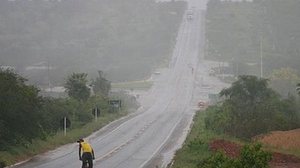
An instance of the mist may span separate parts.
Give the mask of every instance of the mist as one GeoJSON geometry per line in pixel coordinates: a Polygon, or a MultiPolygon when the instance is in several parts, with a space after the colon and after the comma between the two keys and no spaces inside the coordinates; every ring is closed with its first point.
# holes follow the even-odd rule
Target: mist
{"type": "Polygon", "coordinates": [[[164,65],[170,57],[177,32],[177,28],[180,22],[185,5],[185,2],[159,3],[154,1],[144,0],[98,0],[94,1],[72,0],[5,0],[0,2],[0,66],[10,66],[29,79],[33,84],[44,85],[50,81],[54,85],[61,85],[66,77],[73,72],[83,72],[88,73],[90,77],[96,76],[98,70],[103,71],[108,79],[112,81],[124,81],[142,79],[148,78],[153,71],[158,67],[164,65]]]}
{"type": "Polygon", "coordinates": [[[300,2],[296,0],[291,0],[283,1],[279,0],[251,1],[227,1],[211,0],[208,4],[206,31],[206,58],[223,62],[228,66],[220,66],[221,72],[226,74],[228,80],[230,81],[230,76],[247,75],[254,75],[270,79],[271,85],[279,92],[286,97],[289,94],[295,94],[296,83],[300,80],[299,76],[300,72],[300,54],[299,50],[300,44],[300,40],[299,36],[300,30],[300,25],[298,19],[300,16],[299,6],[300,8],[300,2]]]}

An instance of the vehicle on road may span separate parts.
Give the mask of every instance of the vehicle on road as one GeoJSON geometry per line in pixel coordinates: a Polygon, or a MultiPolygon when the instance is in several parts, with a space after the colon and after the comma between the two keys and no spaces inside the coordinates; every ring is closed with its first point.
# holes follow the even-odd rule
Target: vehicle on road
{"type": "Polygon", "coordinates": [[[204,101],[199,101],[198,103],[198,107],[201,109],[208,107],[208,103],[204,101]]]}
{"type": "Polygon", "coordinates": [[[154,72],[155,75],[160,75],[162,73],[159,71],[154,72]]]}
{"type": "Polygon", "coordinates": [[[192,20],[194,16],[194,13],[192,9],[191,9],[187,11],[187,18],[188,20],[192,20]]]}

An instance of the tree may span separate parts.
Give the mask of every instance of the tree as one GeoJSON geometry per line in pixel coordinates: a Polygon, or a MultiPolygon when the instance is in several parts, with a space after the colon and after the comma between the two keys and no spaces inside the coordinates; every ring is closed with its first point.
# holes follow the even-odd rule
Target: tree
{"type": "Polygon", "coordinates": [[[85,73],[73,73],[68,79],[65,85],[66,91],[69,96],[79,101],[85,101],[89,98],[90,94],[90,90],[87,86],[87,74],[85,73]]]}
{"type": "Polygon", "coordinates": [[[111,84],[110,81],[109,81],[103,77],[103,73],[102,71],[98,71],[98,75],[99,75],[96,79],[96,80],[92,82],[93,89],[94,93],[102,95],[107,97],[111,88],[111,84]]]}
{"type": "Polygon", "coordinates": [[[229,113],[229,117],[231,121],[228,123],[227,132],[235,136],[243,138],[249,138],[255,135],[259,134],[264,133],[272,129],[274,129],[274,125],[276,125],[274,117],[279,113],[278,106],[280,104],[280,100],[278,94],[274,91],[268,87],[268,80],[255,77],[256,76],[240,76],[238,81],[234,82],[230,88],[225,89],[220,92],[220,95],[226,98],[222,106],[223,112],[229,113]]]}
{"type": "Polygon", "coordinates": [[[38,137],[42,134],[41,117],[40,109],[41,105],[41,97],[38,96],[38,89],[33,86],[25,85],[26,79],[11,71],[7,70],[6,71],[0,70],[0,150],[6,148],[10,145],[14,145],[24,143],[30,141],[34,138],[38,137]]]}
{"type": "Polygon", "coordinates": [[[256,103],[261,103],[265,100],[273,96],[276,96],[275,92],[272,89],[268,88],[268,80],[266,79],[262,79],[255,76],[245,75],[241,76],[239,76],[238,81],[234,82],[230,88],[224,89],[220,92],[220,95],[223,96],[227,97],[229,101],[237,105],[248,105],[252,106],[258,104],[256,103]]]}
{"type": "Polygon", "coordinates": [[[223,90],[219,94],[226,99],[220,105],[208,108],[205,120],[206,128],[220,133],[224,133],[238,137],[248,139],[260,134],[275,130],[287,130],[294,129],[299,127],[300,119],[299,112],[296,99],[292,96],[285,99],[280,98],[278,94],[275,91],[268,87],[268,80],[259,78],[254,76],[240,76],[238,81],[234,82],[231,87],[223,90]]]}

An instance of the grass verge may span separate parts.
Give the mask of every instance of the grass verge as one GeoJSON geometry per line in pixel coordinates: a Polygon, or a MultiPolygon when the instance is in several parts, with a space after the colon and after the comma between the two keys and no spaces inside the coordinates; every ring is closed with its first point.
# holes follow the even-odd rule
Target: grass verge
{"type": "Polygon", "coordinates": [[[196,168],[199,161],[204,159],[211,155],[211,151],[210,153],[208,144],[211,139],[218,137],[219,136],[210,131],[205,129],[205,125],[204,120],[206,114],[205,111],[198,111],[194,118],[194,123],[190,133],[187,138],[182,148],[176,152],[174,159],[173,165],[168,167],[177,168],[196,168]]]}
{"type": "MultiPolygon", "coordinates": [[[[199,163],[205,159],[212,155],[212,153],[209,149],[209,144],[212,140],[217,139],[222,139],[226,140],[242,145],[250,143],[242,140],[225,135],[219,134],[205,128],[205,123],[206,111],[198,111],[194,118],[193,126],[182,148],[177,151],[173,160],[172,164],[167,167],[170,168],[197,168],[199,163]]],[[[281,149],[273,147],[269,145],[263,144],[263,149],[267,151],[274,152],[278,152],[284,154],[291,154],[299,157],[300,150],[293,150],[281,149]]]]}
{"type": "Polygon", "coordinates": [[[182,148],[177,151],[175,157],[174,157],[172,165],[167,166],[169,167],[176,168],[197,168],[198,163],[205,159],[209,157],[212,153],[209,149],[209,142],[214,139],[224,139],[232,141],[240,144],[242,142],[229,136],[217,134],[212,131],[206,129],[204,119],[205,121],[206,112],[204,111],[198,111],[194,118],[193,123],[194,121],[193,126],[182,148]]]}
{"type": "Polygon", "coordinates": [[[130,90],[131,89],[146,90],[152,87],[153,83],[153,82],[145,80],[141,80],[143,81],[134,81],[128,82],[116,83],[112,83],[112,88],[115,89],[126,89],[130,90]]]}
{"type": "Polygon", "coordinates": [[[122,112],[118,113],[107,113],[103,117],[99,118],[97,122],[91,122],[85,125],[81,128],[73,129],[69,131],[68,131],[66,136],[63,135],[63,132],[59,132],[53,136],[49,136],[46,140],[39,140],[41,139],[33,140],[34,141],[30,144],[26,144],[21,146],[12,147],[9,151],[0,151],[0,156],[1,160],[5,162],[6,165],[11,165],[24,160],[31,158],[32,156],[52,150],[62,145],[76,142],[77,139],[81,137],[85,137],[98,130],[113,121],[123,116],[127,115],[127,112],[122,112]]]}

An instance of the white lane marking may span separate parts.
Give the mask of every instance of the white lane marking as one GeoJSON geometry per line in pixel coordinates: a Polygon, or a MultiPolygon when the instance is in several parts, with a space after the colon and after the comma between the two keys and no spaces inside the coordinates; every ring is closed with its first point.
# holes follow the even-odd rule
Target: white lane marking
{"type": "Polygon", "coordinates": [[[153,160],[153,158],[166,143],[169,139],[173,133],[175,129],[181,121],[182,119],[181,117],[176,123],[174,126],[171,130],[167,137],[165,138],[163,142],[155,151],[149,158],[150,159],[148,159],[144,162],[142,164],[139,168],[143,168],[152,158],[153,160]]]}
{"type": "MultiPolygon", "coordinates": [[[[143,162],[139,168],[143,168],[151,159],[153,159],[154,156],[159,152],[169,139],[178,125],[182,120],[183,119],[181,116],[180,120],[179,118],[178,120],[171,130],[167,137],[165,138],[163,142],[146,161],[143,162]]],[[[187,45],[187,42],[189,45],[190,41],[190,32],[188,36],[187,36],[185,45],[187,45]]],[[[189,26],[185,27],[186,32],[187,31],[190,31],[191,27],[189,26]]],[[[182,113],[182,115],[183,117],[184,113],[182,113]]],[[[186,111],[187,111],[187,109],[183,110],[186,111]]],[[[185,49],[187,48],[185,47],[184,47],[185,49]]]]}
{"type": "Polygon", "coordinates": [[[111,156],[119,151],[127,145],[131,143],[145,132],[145,130],[151,126],[157,119],[152,121],[146,125],[140,130],[139,130],[137,134],[130,139],[124,143],[123,143],[120,145],[114,148],[102,156],[96,159],[95,158],[95,162],[98,162],[104,159],[111,157],[111,156]]]}

